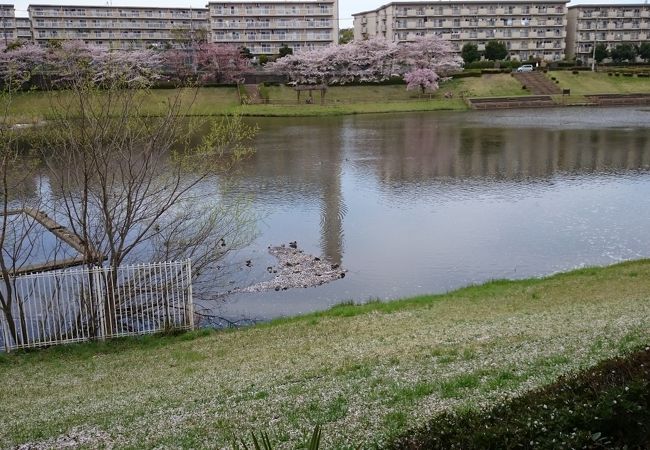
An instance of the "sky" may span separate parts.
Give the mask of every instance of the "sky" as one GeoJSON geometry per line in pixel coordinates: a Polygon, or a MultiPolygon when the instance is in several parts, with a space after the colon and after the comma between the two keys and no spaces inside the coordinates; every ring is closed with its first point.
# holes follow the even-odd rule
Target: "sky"
{"type": "MultiPolygon", "coordinates": [[[[136,6],[169,7],[205,7],[208,0],[93,0],[31,0],[0,0],[0,3],[14,3],[16,10],[16,15],[26,17],[27,15],[27,6],[31,3],[36,4],[69,5],[104,5],[111,4],[115,6],[136,6]]],[[[353,26],[351,14],[374,9],[392,0],[339,0],[340,20],[340,28],[349,28],[353,26]]],[[[631,0],[627,1],[613,0],[574,0],[569,5],[584,3],[619,4],[626,3],[642,3],[646,0],[631,0]]]]}

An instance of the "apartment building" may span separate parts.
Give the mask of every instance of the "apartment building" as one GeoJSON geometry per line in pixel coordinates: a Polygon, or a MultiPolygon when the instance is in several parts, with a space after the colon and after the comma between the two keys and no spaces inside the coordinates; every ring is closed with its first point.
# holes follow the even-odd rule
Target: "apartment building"
{"type": "Polygon", "coordinates": [[[610,49],[622,43],[628,43],[637,45],[645,41],[650,41],[650,4],[604,4],[596,5],[584,4],[568,8],[567,57],[574,57],[586,63],[591,63],[593,58],[594,44],[604,44],[610,49]]]}
{"type": "Polygon", "coordinates": [[[567,0],[517,0],[493,2],[489,1],[446,1],[424,2],[392,2],[375,10],[353,14],[355,39],[360,39],[381,36],[396,42],[407,41],[421,35],[436,34],[451,42],[459,52],[465,43],[475,43],[481,51],[489,40],[497,40],[505,42],[511,58],[525,60],[532,58],[539,58],[550,61],[563,59],[565,54],[567,26],[567,0]]]}
{"type": "Polygon", "coordinates": [[[139,7],[93,6],[30,5],[28,9],[31,22],[31,31],[34,42],[42,44],[52,40],[61,40],[65,39],[80,40],[107,48],[124,49],[182,45],[195,33],[207,35],[209,26],[208,9],[139,7]]]}
{"type": "Polygon", "coordinates": [[[338,0],[326,0],[316,1],[308,0],[296,1],[292,0],[276,1],[239,1],[233,2],[212,2],[208,4],[212,42],[232,44],[249,48],[253,54],[277,54],[282,45],[286,45],[295,51],[326,46],[338,42],[338,0]]]}
{"type": "Polygon", "coordinates": [[[14,5],[6,4],[0,4],[0,42],[5,45],[12,42],[16,39],[16,25],[15,12],[14,5]]]}
{"type": "Polygon", "coordinates": [[[15,17],[16,31],[16,39],[23,42],[32,41],[31,20],[27,17],[15,17]]]}

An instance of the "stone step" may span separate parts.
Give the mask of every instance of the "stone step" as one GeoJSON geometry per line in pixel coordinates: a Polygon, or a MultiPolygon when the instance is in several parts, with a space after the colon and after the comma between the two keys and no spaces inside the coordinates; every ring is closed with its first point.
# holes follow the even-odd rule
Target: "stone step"
{"type": "Polygon", "coordinates": [[[560,87],[547,78],[542,72],[526,72],[524,73],[514,73],[514,77],[533,94],[538,95],[553,95],[562,93],[560,87]]]}

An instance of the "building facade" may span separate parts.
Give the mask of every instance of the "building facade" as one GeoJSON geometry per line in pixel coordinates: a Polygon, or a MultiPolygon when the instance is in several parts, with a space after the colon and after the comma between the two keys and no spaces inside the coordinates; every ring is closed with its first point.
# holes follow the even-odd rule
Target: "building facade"
{"type": "Polygon", "coordinates": [[[625,43],[636,45],[650,41],[650,5],[645,4],[587,5],[569,6],[568,17],[567,46],[567,56],[588,63],[592,62],[595,45],[604,44],[610,49],[620,44],[625,43]]]}
{"type": "Polygon", "coordinates": [[[338,0],[323,0],[319,1],[305,0],[301,1],[285,0],[283,1],[256,1],[212,2],[208,4],[210,19],[211,38],[213,42],[231,44],[248,48],[254,54],[276,54],[284,44],[295,51],[326,46],[338,42],[338,0]]]}
{"type": "Polygon", "coordinates": [[[18,41],[27,42],[33,40],[31,28],[31,20],[27,17],[15,17],[16,31],[16,38],[18,41]]]}
{"type": "Polygon", "coordinates": [[[421,35],[435,34],[451,42],[459,52],[465,43],[475,43],[481,51],[489,40],[505,41],[511,59],[526,60],[536,58],[551,61],[564,59],[565,54],[567,27],[567,0],[533,0],[529,1],[513,0],[496,2],[480,1],[392,2],[372,11],[353,14],[355,39],[362,39],[379,36],[395,42],[404,42],[421,35]]]}
{"type": "Polygon", "coordinates": [[[91,6],[30,5],[28,9],[31,22],[31,33],[35,42],[43,44],[53,40],[80,40],[106,48],[125,49],[181,45],[197,33],[203,33],[207,36],[209,23],[207,9],[133,7],[91,6]]]}
{"type": "Polygon", "coordinates": [[[16,40],[16,25],[15,12],[14,5],[6,4],[0,4],[0,42],[5,45],[16,40]]]}

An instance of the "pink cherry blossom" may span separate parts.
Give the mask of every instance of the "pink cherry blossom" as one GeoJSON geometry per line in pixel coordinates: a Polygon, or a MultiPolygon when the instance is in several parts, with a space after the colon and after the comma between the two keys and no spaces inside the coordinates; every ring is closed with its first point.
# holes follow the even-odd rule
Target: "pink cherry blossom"
{"type": "Polygon", "coordinates": [[[268,64],[265,70],[286,75],[292,84],[312,85],[317,84],[329,85],[356,82],[379,82],[395,76],[409,77],[411,88],[416,87],[432,90],[437,89],[440,78],[447,76],[460,69],[462,60],[455,52],[451,44],[435,35],[431,35],[417,38],[410,42],[398,44],[379,38],[352,42],[344,45],[331,45],[326,47],[301,51],[268,64]]]}
{"type": "Polygon", "coordinates": [[[428,68],[417,68],[409,72],[404,75],[404,79],[407,83],[407,90],[420,89],[423,94],[424,94],[426,90],[433,91],[437,90],[439,86],[438,81],[440,78],[436,72],[428,68]]]}

